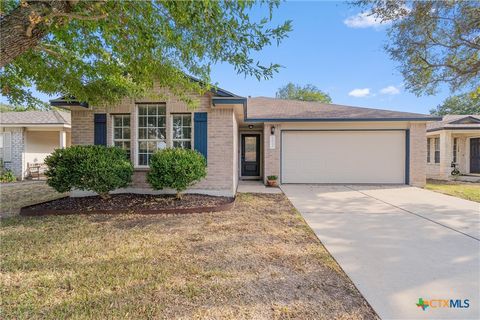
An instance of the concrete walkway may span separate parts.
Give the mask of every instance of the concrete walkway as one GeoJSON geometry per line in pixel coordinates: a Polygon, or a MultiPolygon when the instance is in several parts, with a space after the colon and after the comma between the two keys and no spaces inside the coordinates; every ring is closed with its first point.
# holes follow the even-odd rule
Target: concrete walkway
{"type": "Polygon", "coordinates": [[[406,186],[367,186],[283,185],[282,189],[320,239],[382,319],[480,319],[480,204],[430,191],[406,186]],[[469,299],[470,308],[436,308],[436,302],[424,311],[416,305],[420,297],[424,300],[439,299],[469,299]]]}
{"type": "Polygon", "coordinates": [[[262,193],[275,194],[282,193],[282,191],[277,187],[268,187],[264,185],[263,181],[255,180],[240,180],[238,185],[237,192],[242,193],[262,193]]]}

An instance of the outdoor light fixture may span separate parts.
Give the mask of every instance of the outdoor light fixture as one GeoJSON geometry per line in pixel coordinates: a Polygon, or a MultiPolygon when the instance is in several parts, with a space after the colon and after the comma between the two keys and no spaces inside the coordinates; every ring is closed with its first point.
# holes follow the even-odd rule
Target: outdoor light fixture
{"type": "Polygon", "coordinates": [[[271,126],[271,135],[274,135],[275,133],[275,126],[271,126]]]}
{"type": "Polygon", "coordinates": [[[253,125],[250,124],[248,127],[249,129],[253,129],[253,125]]]}

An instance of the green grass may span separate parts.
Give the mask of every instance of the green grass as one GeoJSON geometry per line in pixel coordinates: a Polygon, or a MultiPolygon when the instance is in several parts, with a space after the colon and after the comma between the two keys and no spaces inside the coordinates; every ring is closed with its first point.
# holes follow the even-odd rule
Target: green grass
{"type": "Polygon", "coordinates": [[[439,192],[461,198],[473,201],[480,202],[480,184],[468,183],[453,182],[449,182],[429,181],[425,188],[430,190],[439,192]]]}
{"type": "Polygon", "coordinates": [[[291,205],[284,195],[251,195],[239,195],[234,209],[229,212],[177,215],[91,215],[36,217],[10,217],[1,220],[0,235],[0,319],[151,319],[172,318],[195,319],[201,318],[220,319],[298,318],[309,319],[376,319],[376,315],[367,305],[363,298],[291,205]]]}

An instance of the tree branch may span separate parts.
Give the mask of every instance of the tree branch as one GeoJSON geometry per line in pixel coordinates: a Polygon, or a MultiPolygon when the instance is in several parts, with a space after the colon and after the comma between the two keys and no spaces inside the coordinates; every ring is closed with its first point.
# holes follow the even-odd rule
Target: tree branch
{"type": "Polygon", "coordinates": [[[71,13],[56,12],[48,16],[49,18],[60,17],[64,17],[69,19],[70,20],[77,19],[75,20],[93,21],[97,21],[103,19],[104,19],[109,15],[105,13],[99,16],[88,16],[71,13]]]}

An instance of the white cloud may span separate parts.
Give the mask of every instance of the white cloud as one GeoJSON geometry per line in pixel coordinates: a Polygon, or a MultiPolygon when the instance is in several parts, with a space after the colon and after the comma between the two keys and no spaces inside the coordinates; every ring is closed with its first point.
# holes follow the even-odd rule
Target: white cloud
{"type": "Polygon", "coordinates": [[[363,12],[349,17],[343,21],[346,26],[353,28],[364,28],[375,27],[375,28],[391,23],[387,21],[383,22],[379,19],[374,17],[375,16],[368,12],[363,12]]]}
{"type": "Polygon", "coordinates": [[[364,88],[362,89],[355,89],[349,92],[348,95],[354,97],[366,97],[370,95],[370,89],[368,88],[364,88]]]}
{"type": "Polygon", "coordinates": [[[399,94],[401,90],[396,87],[391,85],[381,89],[380,92],[381,94],[394,95],[399,94]]]}

